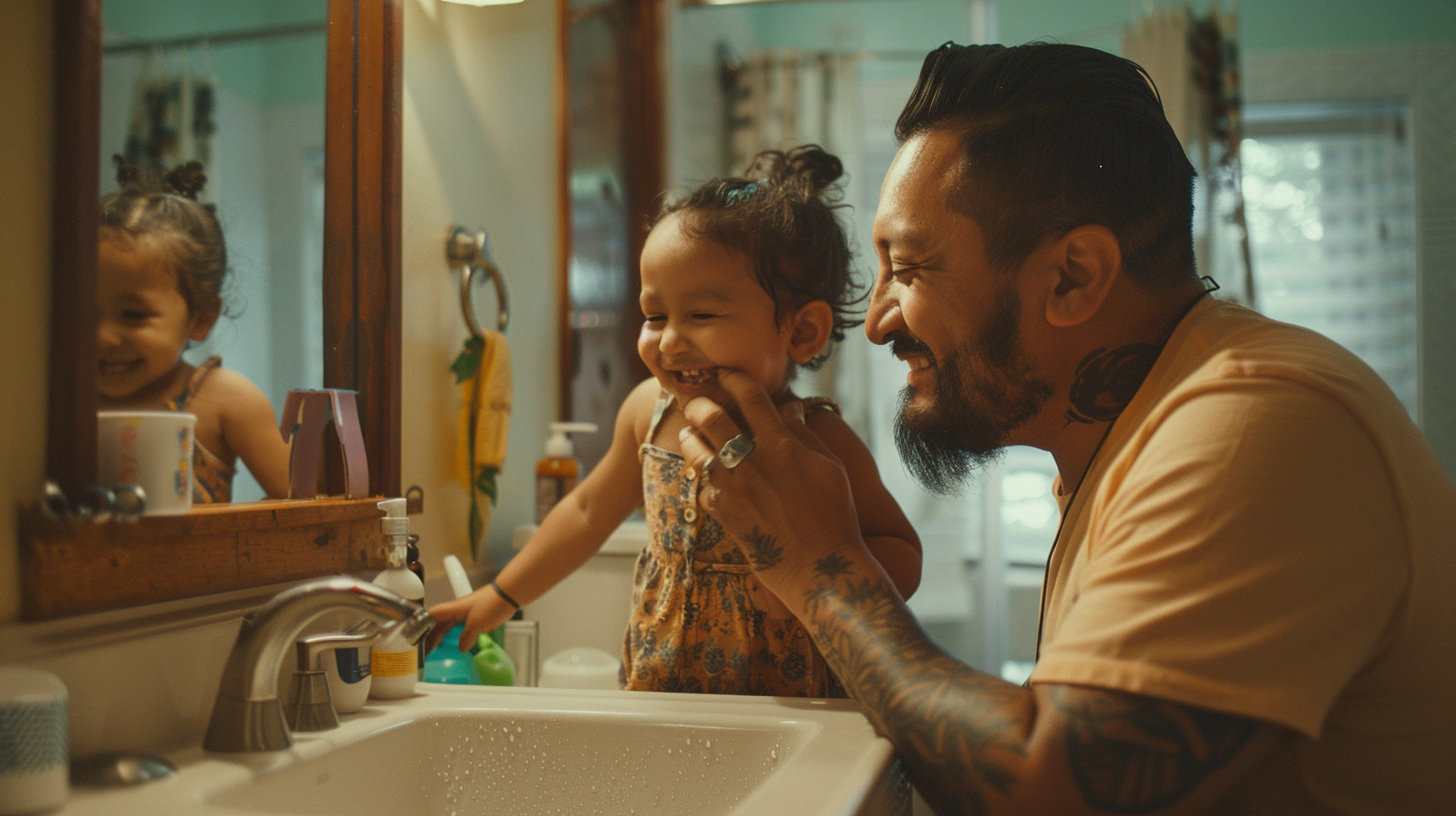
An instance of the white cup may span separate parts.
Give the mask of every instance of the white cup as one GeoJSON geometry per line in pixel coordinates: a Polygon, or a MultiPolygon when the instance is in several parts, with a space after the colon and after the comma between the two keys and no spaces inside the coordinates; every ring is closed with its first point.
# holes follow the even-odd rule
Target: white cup
{"type": "Polygon", "coordinates": [[[345,647],[323,651],[319,658],[323,665],[335,711],[339,714],[353,713],[362,709],[368,698],[371,685],[370,663],[371,647],[367,645],[363,647],[345,647]]]}
{"type": "Polygon", "coordinates": [[[194,414],[166,411],[100,411],[98,415],[98,482],[107,488],[123,484],[139,484],[145,492],[145,515],[181,514],[190,511],[192,502],[194,429],[196,418],[194,414]]]}
{"type": "Polygon", "coordinates": [[[69,785],[67,695],[66,687],[54,674],[34,668],[12,666],[0,668],[0,814],[29,814],[60,807],[66,800],[69,785]]]}

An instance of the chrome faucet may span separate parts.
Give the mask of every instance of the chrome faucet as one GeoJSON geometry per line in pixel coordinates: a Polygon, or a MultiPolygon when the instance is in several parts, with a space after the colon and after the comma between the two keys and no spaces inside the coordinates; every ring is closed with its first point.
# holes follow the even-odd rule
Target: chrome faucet
{"type": "Polygon", "coordinates": [[[334,577],[305,583],[284,591],[246,616],[226,664],[204,743],[205,750],[223,752],[255,752],[287,749],[292,742],[278,695],[278,678],[281,661],[307,624],[326,611],[354,610],[378,625],[383,635],[397,630],[413,643],[423,637],[434,624],[424,608],[380,587],[348,577],[334,577]]]}

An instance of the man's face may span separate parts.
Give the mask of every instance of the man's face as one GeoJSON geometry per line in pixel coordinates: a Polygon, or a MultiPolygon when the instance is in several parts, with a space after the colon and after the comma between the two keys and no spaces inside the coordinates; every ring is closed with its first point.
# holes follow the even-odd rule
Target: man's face
{"type": "Polygon", "coordinates": [[[986,258],[981,230],[971,218],[949,208],[951,188],[959,178],[960,139],[951,132],[937,131],[907,139],[894,160],[884,183],[872,233],[880,266],[865,325],[869,340],[890,344],[893,352],[910,365],[896,429],[896,441],[907,467],[926,488],[942,493],[954,491],[976,468],[994,459],[1002,447],[1016,442],[1014,432],[1035,417],[1053,391],[1028,358],[1019,336],[1023,318],[1017,273],[993,269],[986,258]]]}

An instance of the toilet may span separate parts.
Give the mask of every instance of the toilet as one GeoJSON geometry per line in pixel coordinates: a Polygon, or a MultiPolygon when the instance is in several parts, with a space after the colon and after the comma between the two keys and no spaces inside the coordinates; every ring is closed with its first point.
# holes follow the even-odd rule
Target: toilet
{"type": "MultiPolygon", "coordinates": [[[[540,598],[522,607],[523,618],[539,622],[539,654],[543,664],[564,651],[584,647],[601,650],[620,662],[624,634],[629,619],[636,559],[648,541],[646,521],[627,521],[622,524],[587,562],[540,598]]],[[[512,546],[517,552],[524,547],[536,530],[536,525],[520,525],[513,531],[512,546]]]]}

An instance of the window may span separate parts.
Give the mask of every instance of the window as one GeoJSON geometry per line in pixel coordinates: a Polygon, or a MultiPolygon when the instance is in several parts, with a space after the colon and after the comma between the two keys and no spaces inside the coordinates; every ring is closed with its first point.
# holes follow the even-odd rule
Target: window
{"type": "Polygon", "coordinates": [[[1418,294],[1414,176],[1406,104],[1366,102],[1311,105],[1249,105],[1246,114],[1246,137],[1242,144],[1243,184],[1255,280],[1256,308],[1270,317],[1319,331],[1356,354],[1378,373],[1417,420],[1419,401],[1417,300],[1418,294]]]}

